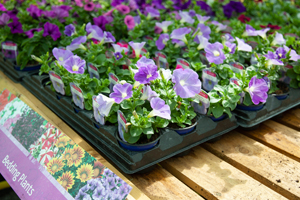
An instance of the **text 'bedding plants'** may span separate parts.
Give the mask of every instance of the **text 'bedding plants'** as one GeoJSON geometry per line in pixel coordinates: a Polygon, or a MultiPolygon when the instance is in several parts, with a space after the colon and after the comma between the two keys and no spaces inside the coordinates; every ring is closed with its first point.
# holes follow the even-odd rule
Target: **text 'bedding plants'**
{"type": "MultiPolygon", "coordinates": [[[[51,43],[52,52],[42,55],[37,53],[33,58],[42,64],[40,73],[51,73],[52,89],[69,96],[73,95],[73,102],[79,107],[80,101],[86,110],[93,110],[95,120],[102,125],[118,125],[120,138],[126,142],[139,144],[156,139],[161,128],[175,129],[188,127],[194,124],[198,114],[218,118],[226,114],[229,118],[238,105],[249,106],[265,104],[269,95],[277,95],[285,92],[284,84],[294,88],[300,87],[299,52],[300,44],[296,36],[287,31],[298,34],[295,27],[299,20],[292,17],[300,10],[287,1],[253,2],[223,1],[143,1],[127,0],[123,1],[100,2],[101,8],[89,14],[94,17],[83,23],[75,23],[75,18],[58,19],[58,27],[63,33],[58,44],[51,43]],[[264,14],[258,14],[255,5],[262,11],[271,5],[275,10],[284,12],[283,17],[288,20],[288,30],[278,16],[274,17],[274,24],[268,24],[271,20],[264,14]],[[279,3],[281,7],[276,6],[275,2],[279,3]],[[76,85],[73,89],[70,85],[76,85]]],[[[55,42],[58,37],[56,29],[45,22],[46,27],[40,37],[48,34],[55,42]]],[[[77,6],[92,10],[93,5],[79,5],[77,0],[77,6]]],[[[33,18],[39,17],[39,12],[31,11],[33,18]]],[[[20,26],[16,23],[14,32],[18,32],[20,26]]],[[[39,36],[38,31],[33,37],[39,36]]],[[[85,19],[81,16],[79,22],[85,19]]],[[[74,8],[79,15],[78,8],[74,8]]],[[[29,54],[36,54],[32,50],[29,54]]]]}

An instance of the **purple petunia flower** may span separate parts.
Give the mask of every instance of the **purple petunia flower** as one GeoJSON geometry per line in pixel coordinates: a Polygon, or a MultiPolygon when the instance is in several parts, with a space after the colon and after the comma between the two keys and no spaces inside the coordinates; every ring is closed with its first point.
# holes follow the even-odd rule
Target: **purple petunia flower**
{"type": "Polygon", "coordinates": [[[173,32],[171,34],[171,39],[181,40],[182,41],[186,44],[188,43],[186,38],[185,35],[190,33],[191,31],[191,29],[190,28],[182,27],[184,28],[180,28],[173,30],[173,32]]]}
{"type": "Polygon", "coordinates": [[[64,65],[64,64],[68,58],[69,58],[74,55],[73,54],[71,51],[62,49],[54,48],[52,51],[53,54],[56,59],[60,65],[64,65]]]}
{"type": "Polygon", "coordinates": [[[199,44],[197,48],[197,50],[205,49],[208,44],[209,44],[208,39],[202,36],[197,35],[194,40],[195,42],[199,44]]]}
{"type": "Polygon", "coordinates": [[[140,56],[141,51],[144,46],[146,43],[147,42],[135,43],[132,41],[128,43],[132,48],[134,50],[135,54],[135,55],[138,59],[140,56]]]}
{"type": "Polygon", "coordinates": [[[50,22],[46,22],[44,25],[44,30],[43,37],[45,37],[49,35],[49,37],[50,35],[55,42],[61,35],[60,30],[59,32],[59,27],[57,25],[49,23],[50,22]]]}
{"type": "Polygon", "coordinates": [[[227,27],[227,25],[223,25],[223,24],[216,21],[212,21],[211,23],[217,26],[216,32],[217,31],[218,32],[226,29],[227,27]]]}
{"type": "Polygon", "coordinates": [[[164,33],[167,33],[168,31],[168,26],[169,26],[174,23],[171,21],[164,21],[160,23],[158,22],[156,22],[156,26],[162,29],[164,33]]]}
{"type": "Polygon", "coordinates": [[[189,10],[189,12],[188,12],[191,17],[195,17],[196,15],[196,14],[195,10],[189,10]]]}
{"type": "Polygon", "coordinates": [[[230,42],[235,42],[235,39],[228,33],[227,33],[224,35],[225,41],[230,42]]]}
{"type": "Polygon", "coordinates": [[[133,17],[134,21],[135,24],[140,24],[141,23],[141,19],[140,16],[135,16],[133,17]]]}
{"type": "Polygon", "coordinates": [[[147,15],[148,20],[149,18],[160,17],[160,15],[159,11],[154,8],[150,7],[146,7],[146,10],[145,8],[147,15]]]}
{"type": "Polygon", "coordinates": [[[267,64],[270,65],[283,65],[283,62],[277,58],[277,56],[274,52],[270,51],[267,51],[269,52],[265,55],[263,55],[267,58],[265,59],[268,60],[267,64]]]}
{"type": "Polygon", "coordinates": [[[91,1],[89,2],[88,3],[84,5],[84,10],[89,11],[93,11],[95,7],[95,4],[91,1]]]}
{"type": "Polygon", "coordinates": [[[137,62],[136,66],[137,68],[149,66],[147,65],[155,65],[155,62],[151,59],[149,59],[144,56],[142,56],[137,62]]]}
{"type": "Polygon", "coordinates": [[[74,55],[72,56],[71,56],[65,61],[63,66],[67,71],[71,73],[82,74],[84,73],[86,64],[85,60],[82,60],[79,56],[75,55],[74,55]]]}
{"type": "Polygon", "coordinates": [[[124,53],[127,53],[129,51],[128,48],[124,47],[119,46],[121,45],[116,44],[112,44],[112,45],[114,49],[115,53],[120,52],[121,53],[124,49],[124,53]]]}
{"type": "Polygon", "coordinates": [[[117,10],[124,15],[130,13],[130,8],[128,6],[124,5],[118,5],[117,7],[116,5],[116,10],[117,10]]]}
{"type": "Polygon", "coordinates": [[[291,49],[284,45],[285,46],[283,46],[285,51],[288,52],[290,51],[290,59],[288,60],[298,61],[300,59],[300,55],[297,54],[295,50],[291,49]]]}
{"type": "Polygon", "coordinates": [[[210,17],[208,16],[202,16],[198,14],[196,14],[196,16],[200,24],[202,24],[207,21],[210,17]]]}
{"type": "Polygon", "coordinates": [[[132,85],[128,83],[123,84],[125,85],[119,84],[114,85],[113,90],[114,92],[110,94],[110,98],[113,98],[117,104],[120,104],[123,100],[131,98],[133,93],[132,90],[132,85]]]}
{"type": "Polygon", "coordinates": [[[266,39],[266,33],[271,29],[269,28],[264,28],[266,29],[258,30],[256,31],[257,35],[261,36],[263,39],[266,39]]]}
{"type": "Polygon", "coordinates": [[[150,104],[153,110],[148,114],[148,118],[156,116],[166,119],[170,120],[171,118],[171,113],[169,105],[165,104],[165,101],[158,97],[156,97],[151,99],[150,104]]]}
{"type": "Polygon", "coordinates": [[[14,8],[13,10],[7,11],[7,14],[11,17],[9,18],[14,19],[18,20],[17,15],[19,11],[17,10],[19,9],[14,8]]]}
{"type": "Polygon", "coordinates": [[[42,10],[40,9],[35,5],[30,5],[30,7],[26,9],[30,14],[30,16],[36,19],[42,15],[42,10]]]}
{"type": "Polygon", "coordinates": [[[241,2],[231,1],[229,3],[224,6],[223,5],[223,10],[224,14],[227,18],[231,18],[233,12],[241,13],[246,11],[246,8],[241,2]]]}
{"type": "Polygon", "coordinates": [[[237,49],[238,51],[242,51],[251,52],[252,51],[252,47],[249,45],[245,43],[243,39],[240,39],[236,37],[236,38],[238,44],[237,49]]]}
{"type": "Polygon", "coordinates": [[[197,5],[201,7],[202,10],[206,11],[206,14],[210,16],[214,16],[215,14],[212,10],[210,6],[204,1],[197,1],[197,5]]]}
{"type": "Polygon", "coordinates": [[[70,36],[72,36],[75,32],[75,26],[72,24],[68,24],[70,25],[65,26],[65,30],[64,31],[65,35],[70,36]]]}
{"type": "Polygon", "coordinates": [[[4,5],[0,3],[0,11],[7,11],[7,10],[4,5]]]}
{"type": "Polygon", "coordinates": [[[99,107],[97,107],[98,110],[101,115],[108,116],[111,109],[111,108],[115,102],[113,98],[106,97],[106,96],[102,94],[98,94],[98,96],[96,98],[97,103],[99,104],[99,107]]]}
{"type": "Polygon", "coordinates": [[[106,17],[104,16],[98,16],[100,17],[93,18],[93,21],[95,25],[99,26],[102,30],[106,30],[105,25],[109,23],[106,17]]]}
{"type": "Polygon", "coordinates": [[[164,48],[167,42],[170,38],[168,34],[161,34],[157,41],[156,40],[156,45],[158,49],[159,50],[165,49],[164,48]]]}
{"type": "Polygon", "coordinates": [[[82,44],[83,43],[85,43],[87,39],[87,37],[85,36],[80,36],[76,38],[75,38],[70,45],[65,48],[68,50],[73,51],[79,48],[86,49],[82,44]]]}
{"type": "Polygon", "coordinates": [[[124,18],[124,22],[129,30],[134,28],[135,26],[135,22],[134,18],[130,15],[128,15],[124,18]]]}
{"type": "Polygon", "coordinates": [[[186,22],[186,23],[193,24],[194,24],[195,20],[190,16],[188,12],[185,12],[179,11],[179,14],[181,18],[180,23],[182,23],[182,24],[186,22]]]}
{"type": "Polygon", "coordinates": [[[116,60],[118,60],[122,58],[123,56],[120,52],[116,52],[115,54],[114,52],[114,56],[116,60]]]}
{"type": "Polygon", "coordinates": [[[201,81],[200,81],[197,73],[191,69],[185,69],[179,68],[181,69],[176,69],[173,71],[172,82],[175,83],[174,87],[173,87],[177,95],[181,97],[182,98],[190,98],[195,96],[195,94],[199,93],[201,90],[201,81]]]}
{"type": "Polygon", "coordinates": [[[162,0],[153,0],[152,3],[157,9],[165,9],[167,8],[163,5],[162,4],[162,0]]]}
{"type": "Polygon", "coordinates": [[[223,62],[226,58],[222,50],[224,48],[222,44],[218,42],[215,43],[207,45],[205,49],[204,49],[206,53],[206,57],[209,62],[217,64],[222,64],[223,62]]]}
{"type": "Polygon", "coordinates": [[[255,76],[253,77],[252,77],[250,81],[248,86],[249,90],[249,93],[251,97],[252,101],[255,105],[257,105],[261,102],[264,103],[268,97],[267,91],[268,93],[269,88],[265,80],[263,79],[259,79],[255,76]]]}
{"type": "Polygon", "coordinates": [[[39,32],[43,30],[43,28],[35,28],[31,29],[25,32],[25,34],[29,37],[27,38],[32,38],[33,37],[35,32],[39,32]]]}
{"type": "Polygon", "coordinates": [[[174,4],[173,5],[174,9],[179,10],[183,10],[187,9],[190,5],[191,4],[191,0],[172,0],[174,4]]]}
{"type": "Polygon", "coordinates": [[[245,32],[243,33],[243,37],[252,36],[257,36],[258,35],[256,30],[250,25],[246,24],[245,32]]]}
{"type": "Polygon", "coordinates": [[[0,26],[4,26],[7,25],[8,21],[10,20],[10,16],[8,14],[4,13],[0,16],[0,26]]]}
{"type": "Polygon", "coordinates": [[[91,39],[91,38],[101,41],[103,40],[104,34],[102,30],[99,26],[95,25],[91,25],[90,21],[86,26],[86,30],[88,34],[87,39],[91,39]]]}
{"type": "MultiPolygon", "coordinates": [[[[202,36],[208,39],[210,38],[211,30],[209,26],[205,26],[204,24],[198,24],[197,28],[195,32],[198,36],[202,36]]],[[[196,37],[194,41],[198,43],[197,38],[196,40],[196,37]]]]}
{"type": "Polygon", "coordinates": [[[123,3],[125,1],[123,0],[112,0],[111,2],[111,6],[115,7],[123,3]]]}
{"type": "Polygon", "coordinates": [[[11,33],[13,34],[18,33],[22,34],[20,33],[23,33],[22,24],[18,21],[14,19],[13,18],[13,22],[9,23],[8,26],[9,27],[11,28],[11,33]]]}
{"type": "Polygon", "coordinates": [[[229,53],[232,54],[234,54],[236,49],[236,45],[237,44],[233,43],[226,41],[225,44],[228,48],[229,49],[229,53]]]}
{"type": "Polygon", "coordinates": [[[159,96],[156,92],[151,89],[150,85],[145,85],[143,86],[142,95],[140,99],[142,100],[146,100],[147,99],[149,101],[151,101],[151,99],[159,96]]]}
{"type": "Polygon", "coordinates": [[[183,41],[175,39],[172,39],[172,43],[175,44],[175,48],[181,47],[185,46],[185,43],[183,41]]]}
{"type": "Polygon", "coordinates": [[[109,32],[104,31],[104,43],[112,43],[116,41],[114,36],[109,32]]]}
{"type": "Polygon", "coordinates": [[[142,84],[146,84],[151,83],[149,82],[158,78],[157,66],[153,64],[149,64],[149,65],[139,67],[138,72],[134,75],[134,79],[142,84]]]}
{"type": "Polygon", "coordinates": [[[282,47],[280,47],[276,49],[276,54],[278,59],[286,58],[286,53],[287,53],[285,49],[282,47]]]}
{"type": "Polygon", "coordinates": [[[272,46],[279,45],[285,45],[286,44],[286,40],[283,38],[283,35],[277,32],[276,33],[275,37],[271,44],[272,46]]]}

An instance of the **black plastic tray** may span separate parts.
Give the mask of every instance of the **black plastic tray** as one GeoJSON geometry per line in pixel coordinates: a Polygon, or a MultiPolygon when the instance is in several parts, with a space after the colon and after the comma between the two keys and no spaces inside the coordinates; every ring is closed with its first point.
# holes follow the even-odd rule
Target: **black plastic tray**
{"type": "Polygon", "coordinates": [[[300,89],[296,89],[290,88],[289,94],[287,98],[283,100],[278,100],[275,96],[269,95],[267,100],[264,106],[261,110],[255,111],[248,111],[237,109],[236,108],[233,112],[237,118],[237,122],[241,127],[248,128],[255,126],[261,123],[294,107],[298,105],[300,105],[300,89]]]}
{"type": "Polygon", "coordinates": [[[234,129],[238,126],[234,115],[231,119],[227,118],[221,121],[217,122],[212,121],[209,117],[200,115],[198,117],[196,129],[191,133],[184,135],[180,135],[174,131],[169,129],[164,129],[164,130],[158,144],[153,149],[145,151],[138,152],[127,150],[120,146],[115,136],[117,132],[117,126],[102,126],[98,129],[95,125],[95,121],[93,119],[93,112],[84,110],[77,113],[73,109],[77,107],[72,102],[71,97],[62,96],[58,101],[57,94],[50,89],[50,86],[45,86],[45,83],[50,80],[48,76],[33,76],[24,78],[22,84],[33,94],[68,124],[77,132],[88,140],[93,145],[119,167],[124,172],[128,174],[132,174],[148,168],[159,162],[188,150],[195,146],[220,136],[234,129]]]}
{"type": "Polygon", "coordinates": [[[0,70],[4,72],[4,74],[10,78],[10,79],[16,83],[17,83],[21,82],[24,77],[33,76],[31,75],[38,74],[39,72],[39,70],[27,71],[19,71],[14,68],[14,63],[6,59],[5,60],[1,54],[0,55],[0,70]]]}

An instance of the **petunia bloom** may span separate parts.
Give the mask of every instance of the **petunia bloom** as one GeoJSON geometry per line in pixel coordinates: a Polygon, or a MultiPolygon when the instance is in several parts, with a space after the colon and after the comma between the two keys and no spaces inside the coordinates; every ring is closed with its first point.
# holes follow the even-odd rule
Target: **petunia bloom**
{"type": "Polygon", "coordinates": [[[246,10],[246,8],[241,2],[231,1],[229,3],[223,6],[223,10],[224,14],[227,18],[231,18],[233,12],[235,12],[239,13],[247,11],[246,10]]]}
{"type": "Polygon", "coordinates": [[[128,83],[124,83],[126,84],[121,85],[123,84],[118,84],[114,85],[113,90],[114,92],[110,94],[110,98],[113,98],[117,104],[120,104],[123,100],[131,98],[133,93],[132,90],[132,85],[128,83]]]}
{"type": "Polygon", "coordinates": [[[157,66],[152,64],[150,64],[146,66],[139,67],[138,72],[134,75],[134,79],[142,84],[146,84],[151,83],[149,82],[158,78],[157,66]]]}
{"type": "Polygon", "coordinates": [[[168,34],[161,34],[157,41],[156,42],[157,49],[160,50],[164,49],[165,46],[167,42],[170,38],[168,34]]]}
{"type": "MultiPolygon", "coordinates": [[[[198,36],[202,36],[208,39],[210,38],[211,30],[209,26],[205,26],[204,24],[198,24],[197,28],[195,32],[195,34],[200,35],[198,36]]],[[[197,38],[196,40],[196,37],[194,41],[198,43],[197,38]]]]}
{"type": "Polygon", "coordinates": [[[11,28],[11,32],[12,34],[19,33],[23,33],[22,24],[18,21],[15,19],[13,19],[13,22],[9,23],[8,26],[9,27],[11,28]]]}
{"type": "Polygon", "coordinates": [[[263,39],[266,39],[266,33],[271,29],[269,28],[264,28],[266,29],[258,30],[256,31],[257,35],[261,36],[263,39]]]}
{"type": "Polygon", "coordinates": [[[134,28],[135,27],[135,23],[134,19],[131,15],[127,15],[124,19],[124,22],[129,30],[134,28]]]}
{"type": "Polygon", "coordinates": [[[149,101],[151,101],[151,99],[159,96],[156,92],[151,89],[150,85],[145,85],[143,86],[142,95],[140,99],[142,100],[146,100],[147,99],[149,101]]]}
{"type": "Polygon", "coordinates": [[[71,73],[82,74],[84,73],[86,64],[85,60],[82,60],[79,56],[75,55],[74,55],[72,56],[71,56],[65,61],[63,66],[67,71],[71,73]]]}
{"type": "Polygon", "coordinates": [[[174,4],[173,5],[174,9],[179,10],[183,10],[187,9],[190,5],[191,4],[191,0],[172,0],[174,4]]]}
{"type": "Polygon", "coordinates": [[[132,41],[128,43],[132,48],[135,52],[135,55],[138,59],[140,56],[140,54],[142,49],[146,43],[147,42],[135,43],[132,41]]]}
{"type": "Polygon", "coordinates": [[[64,34],[68,36],[72,36],[75,32],[75,26],[72,24],[68,24],[70,25],[65,26],[64,34]]]}
{"type": "Polygon", "coordinates": [[[123,47],[118,44],[112,44],[112,45],[114,49],[115,53],[120,52],[120,54],[123,50],[125,54],[129,51],[128,48],[129,47],[123,47]]]}
{"type": "Polygon", "coordinates": [[[155,62],[151,59],[149,59],[144,56],[142,56],[137,62],[136,66],[137,68],[149,66],[147,65],[155,65],[155,62]]]}
{"type": "Polygon", "coordinates": [[[76,38],[71,42],[71,44],[65,48],[68,50],[73,51],[79,48],[86,49],[82,44],[83,43],[85,43],[87,39],[87,37],[85,36],[80,36],[76,38]]]}
{"type": "Polygon", "coordinates": [[[36,5],[32,5],[32,4],[28,7],[30,8],[25,9],[30,13],[30,16],[36,19],[41,16],[42,12],[41,8],[40,10],[36,5]]]}
{"type": "Polygon", "coordinates": [[[94,24],[98,26],[103,30],[105,31],[106,30],[105,25],[109,23],[109,22],[105,16],[101,16],[93,18],[93,20],[94,24]]]}
{"type": "Polygon", "coordinates": [[[182,27],[184,28],[180,28],[173,30],[173,32],[171,34],[171,39],[181,40],[182,41],[186,44],[188,43],[186,38],[185,35],[190,33],[191,31],[191,29],[190,28],[182,27]]]}
{"type": "Polygon", "coordinates": [[[148,114],[148,118],[156,116],[166,119],[170,120],[171,118],[171,113],[169,105],[165,104],[165,101],[158,97],[156,97],[151,99],[150,104],[153,110],[148,114]]]}
{"type": "Polygon", "coordinates": [[[197,35],[194,40],[195,42],[199,44],[197,48],[197,50],[205,49],[206,47],[209,43],[207,38],[202,36],[197,35]]]}
{"type": "Polygon", "coordinates": [[[115,54],[114,52],[114,56],[116,60],[118,60],[122,58],[123,56],[120,52],[116,52],[115,54]]]}
{"type": "Polygon", "coordinates": [[[95,4],[91,1],[89,2],[88,3],[84,5],[84,10],[89,11],[93,11],[95,7],[95,4]]]}
{"type": "Polygon", "coordinates": [[[237,43],[238,43],[237,50],[240,51],[250,52],[252,51],[252,47],[249,45],[245,43],[243,39],[240,39],[236,37],[237,43]]]}
{"type": "Polygon", "coordinates": [[[128,6],[124,5],[118,5],[117,7],[116,5],[116,10],[117,10],[124,15],[130,13],[130,8],[128,6]]]}
{"type": "Polygon", "coordinates": [[[285,45],[286,44],[286,40],[283,38],[283,35],[277,32],[276,33],[275,37],[271,44],[272,46],[279,45],[285,45]]]}
{"type": "Polygon", "coordinates": [[[168,31],[168,26],[169,26],[174,23],[171,21],[164,21],[160,23],[158,22],[156,22],[156,26],[162,29],[164,33],[167,33],[168,31]]]}
{"type": "Polygon", "coordinates": [[[251,36],[257,36],[258,34],[256,30],[250,25],[246,24],[246,28],[244,33],[243,34],[244,37],[251,36]]]}
{"type": "Polygon", "coordinates": [[[86,30],[88,34],[87,39],[91,39],[91,38],[95,39],[99,41],[102,41],[104,38],[104,33],[100,27],[96,25],[93,25],[89,22],[86,26],[86,30]]]}
{"type": "Polygon", "coordinates": [[[243,23],[249,22],[251,19],[251,18],[246,16],[243,14],[239,16],[238,19],[240,21],[243,23]]]}
{"type": "Polygon", "coordinates": [[[284,45],[285,46],[283,46],[285,51],[288,52],[290,51],[290,59],[288,60],[298,61],[300,59],[300,55],[297,54],[295,50],[291,49],[284,45]]]}
{"type": "Polygon", "coordinates": [[[44,30],[43,37],[45,37],[49,35],[49,37],[50,35],[55,42],[61,35],[61,31],[60,33],[59,28],[57,25],[49,23],[50,22],[46,22],[44,25],[44,30]]]}
{"type": "Polygon", "coordinates": [[[35,32],[39,32],[43,30],[43,28],[33,28],[35,29],[31,29],[25,32],[25,34],[29,37],[27,38],[32,38],[33,37],[35,32]]]}
{"type": "Polygon", "coordinates": [[[64,65],[65,61],[72,56],[73,56],[73,53],[71,51],[62,49],[54,48],[52,51],[53,54],[56,59],[60,65],[64,65]]]}
{"type": "Polygon", "coordinates": [[[287,53],[285,49],[282,47],[280,47],[276,49],[276,54],[278,59],[286,58],[286,53],[287,53]]]}
{"type": "Polygon", "coordinates": [[[237,44],[233,43],[226,41],[225,44],[228,48],[229,49],[229,53],[232,54],[234,54],[236,49],[236,45],[237,44]]]}
{"type": "Polygon", "coordinates": [[[217,26],[216,32],[217,31],[218,32],[226,29],[227,27],[228,26],[216,21],[212,21],[211,23],[217,26]]]}
{"type": "Polygon", "coordinates": [[[174,87],[173,87],[177,95],[181,97],[182,98],[190,98],[195,96],[195,94],[199,93],[201,90],[201,81],[200,81],[197,73],[191,69],[187,68],[188,69],[176,69],[173,71],[172,82],[175,83],[174,87]]]}
{"type": "Polygon", "coordinates": [[[0,17],[0,26],[4,26],[7,25],[8,21],[10,20],[10,16],[8,14],[4,13],[2,13],[2,15],[0,17]]]}
{"type": "Polygon", "coordinates": [[[208,16],[202,16],[198,14],[196,14],[196,16],[200,24],[202,24],[207,21],[210,17],[208,16]]]}
{"type": "Polygon", "coordinates": [[[186,23],[193,24],[194,24],[195,20],[189,15],[189,13],[184,11],[183,13],[183,11],[179,11],[179,14],[181,18],[180,23],[182,23],[182,24],[186,22],[186,23]]]}
{"type": "Polygon", "coordinates": [[[207,45],[205,49],[204,49],[206,53],[206,57],[209,62],[217,64],[222,64],[223,62],[226,58],[222,50],[224,48],[222,44],[218,42],[215,43],[207,45]]]}
{"type": "Polygon", "coordinates": [[[106,97],[105,95],[101,94],[99,94],[96,98],[96,102],[100,105],[97,108],[97,109],[100,114],[100,115],[107,116],[108,116],[111,109],[111,108],[115,102],[113,98],[106,97]]]}
{"type": "Polygon", "coordinates": [[[146,7],[145,12],[146,10],[148,20],[149,18],[160,17],[160,15],[159,11],[154,8],[150,7],[146,7]]]}
{"type": "Polygon", "coordinates": [[[249,93],[251,97],[252,101],[255,105],[257,105],[261,102],[264,103],[268,97],[267,91],[268,93],[269,88],[265,80],[263,79],[259,79],[255,76],[253,77],[252,77],[250,81],[248,86],[249,90],[249,93]]]}
{"type": "Polygon", "coordinates": [[[265,59],[268,60],[267,64],[270,65],[283,65],[283,62],[277,58],[277,56],[274,52],[270,51],[267,51],[269,52],[265,55],[263,55],[267,58],[265,59]]]}
{"type": "Polygon", "coordinates": [[[197,1],[197,5],[201,7],[202,10],[206,11],[206,14],[210,16],[214,16],[215,14],[212,10],[212,8],[204,1],[197,1]]]}
{"type": "Polygon", "coordinates": [[[159,74],[158,79],[162,79],[162,75],[166,81],[169,81],[172,77],[172,71],[169,69],[160,68],[160,70],[159,74]]]}
{"type": "Polygon", "coordinates": [[[0,3],[0,11],[7,11],[7,10],[4,5],[0,3]]]}

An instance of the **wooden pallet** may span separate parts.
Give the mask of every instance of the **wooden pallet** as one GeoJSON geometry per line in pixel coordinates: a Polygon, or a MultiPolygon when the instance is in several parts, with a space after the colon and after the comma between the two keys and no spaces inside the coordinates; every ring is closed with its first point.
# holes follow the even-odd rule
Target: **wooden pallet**
{"type": "Polygon", "coordinates": [[[261,124],[259,128],[251,131],[247,131],[240,128],[224,135],[220,140],[210,143],[203,144],[192,149],[188,155],[181,157],[175,157],[158,164],[152,171],[144,174],[128,175],[122,174],[106,159],[45,106],[23,87],[11,81],[0,71],[0,90],[6,88],[15,94],[19,95],[21,99],[45,118],[55,125],[91,154],[131,185],[133,189],[128,199],[157,199],[161,200],[168,199],[227,199],[231,200],[236,199],[268,199],[272,200],[279,199],[300,199],[300,109],[296,108],[288,111],[280,116],[267,121],[261,124]]]}

